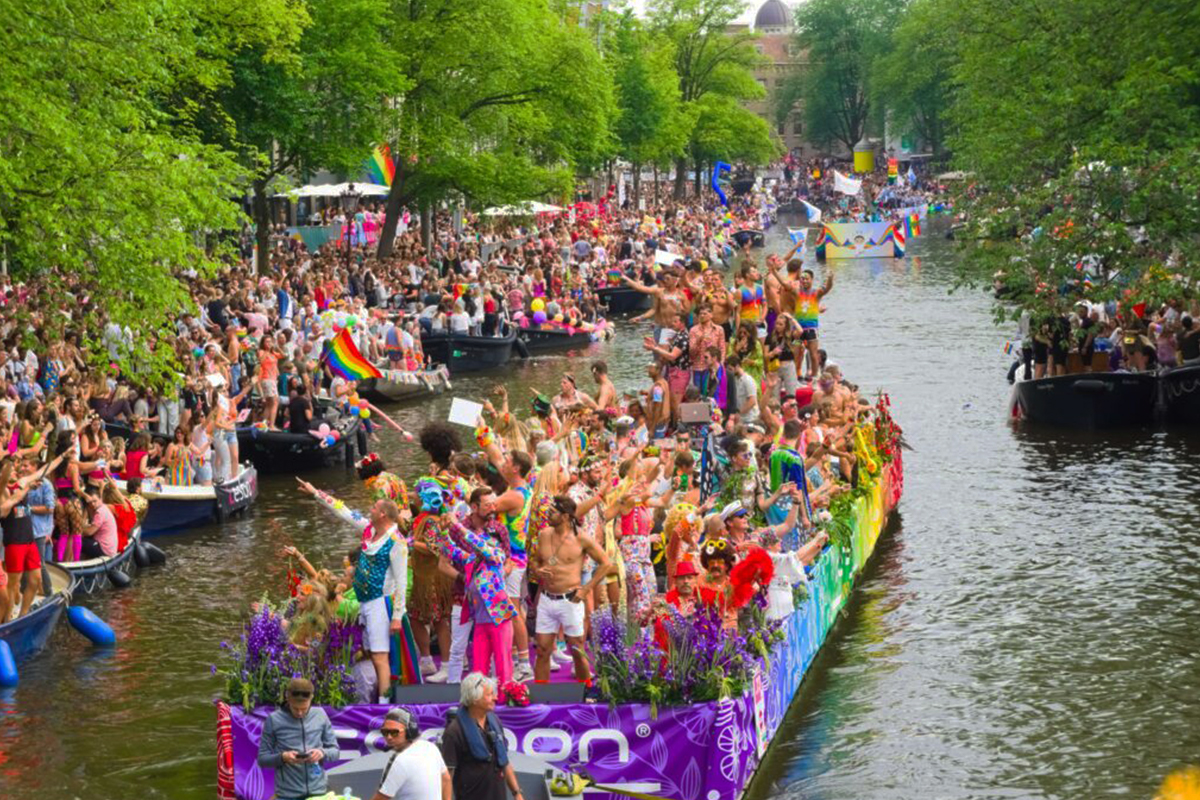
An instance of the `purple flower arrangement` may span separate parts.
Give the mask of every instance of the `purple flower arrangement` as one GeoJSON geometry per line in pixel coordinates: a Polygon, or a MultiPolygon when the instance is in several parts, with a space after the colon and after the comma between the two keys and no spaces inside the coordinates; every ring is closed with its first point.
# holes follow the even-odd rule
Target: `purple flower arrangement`
{"type": "Polygon", "coordinates": [[[361,650],[363,633],[360,625],[338,619],[331,623],[324,635],[301,648],[290,641],[287,630],[287,610],[280,611],[263,602],[244,625],[240,638],[233,643],[221,642],[224,665],[212,669],[225,679],[225,700],[251,710],[255,705],[282,703],[286,683],[293,677],[306,677],[314,683],[314,703],[339,707],[347,705],[356,699],[352,669],[356,655],[361,650]]]}
{"type": "Polygon", "coordinates": [[[678,705],[715,700],[739,695],[749,687],[759,660],[768,658],[771,648],[784,636],[781,624],[765,619],[765,593],[758,593],[740,616],[738,629],[724,628],[720,614],[715,609],[700,606],[692,616],[684,617],[672,606],[663,604],[658,610],[658,624],[642,629],[607,610],[601,610],[593,616],[591,650],[594,655],[597,684],[605,698],[612,704],[627,702],[648,702],[654,715],[660,705],[678,705]]]}

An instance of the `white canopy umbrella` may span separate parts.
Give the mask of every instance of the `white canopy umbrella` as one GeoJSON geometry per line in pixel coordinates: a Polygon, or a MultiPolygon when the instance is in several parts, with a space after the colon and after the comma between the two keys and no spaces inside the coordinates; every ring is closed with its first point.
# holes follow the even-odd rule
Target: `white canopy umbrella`
{"type": "Polygon", "coordinates": [[[380,197],[387,196],[389,192],[389,187],[365,182],[348,182],[335,184],[307,185],[292,190],[281,196],[286,196],[294,198],[307,197],[338,197],[351,191],[350,187],[361,196],[373,196],[380,197]]]}
{"type": "Polygon", "coordinates": [[[484,210],[482,214],[489,217],[498,216],[526,216],[547,213],[558,213],[563,211],[562,207],[543,203],[536,201],[528,201],[520,204],[492,207],[484,210]]]}

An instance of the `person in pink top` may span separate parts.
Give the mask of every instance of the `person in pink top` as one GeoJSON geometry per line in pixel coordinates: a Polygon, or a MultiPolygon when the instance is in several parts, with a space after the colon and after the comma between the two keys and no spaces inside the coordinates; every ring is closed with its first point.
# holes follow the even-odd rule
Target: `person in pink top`
{"type": "Polygon", "coordinates": [[[99,493],[93,490],[86,493],[86,501],[92,522],[84,527],[82,554],[84,558],[93,558],[116,555],[118,536],[116,520],[114,514],[102,501],[99,493]]]}

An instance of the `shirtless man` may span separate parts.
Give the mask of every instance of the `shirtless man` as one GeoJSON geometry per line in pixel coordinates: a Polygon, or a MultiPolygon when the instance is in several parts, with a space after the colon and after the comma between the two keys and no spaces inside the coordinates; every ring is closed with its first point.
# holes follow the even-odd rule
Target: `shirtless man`
{"type": "Polygon", "coordinates": [[[661,285],[652,287],[640,283],[627,276],[622,276],[625,283],[638,291],[652,295],[653,303],[650,311],[641,318],[648,316],[654,320],[654,337],[657,341],[660,331],[668,325],[671,317],[677,314],[682,317],[686,317],[690,310],[691,304],[679,284],[678,277],[673,268],[663,269],[659,279],[661,285]]]}
{"type": "Polygon", "coordinates": [[[733,327],[730,321],[737,308],[737,304],[729,290],[723,285],[721,274],[715,270],[709,270],[704,273],[703,278],[705,289],[702,298],[712,306],[712,321],[725,330],[727,340],[732,333],[733,327]]]}
{"type": "Polygon", "coordinates": [[[588,404],[596,409],[603,410],[616,407],[617,395],[614,385],[608,375],[608,368],[606,362],[601,359],[593,363],[591,370],[594,381],[599,388],[595,400],[588,404]]]}
{"type": "Polygon", "coordinates": [[[607,555],[591,537],[578,533],[575,500],[561,494],[554,498],[547,519],[548,525],[539,534],[535,557],[540,585],[536,626],[537,661],[535,671],[535,679],[541,683],[549,679],[550,658],[556,636],[561,628],[573,659],[576,679],[591,680],[590,668],[584,649],[584,598],[600,584],[612,569],[607,555]],[[585,555],[591,558],[596,565],[591,578],[585,585],[582,581],[585,555]]]}

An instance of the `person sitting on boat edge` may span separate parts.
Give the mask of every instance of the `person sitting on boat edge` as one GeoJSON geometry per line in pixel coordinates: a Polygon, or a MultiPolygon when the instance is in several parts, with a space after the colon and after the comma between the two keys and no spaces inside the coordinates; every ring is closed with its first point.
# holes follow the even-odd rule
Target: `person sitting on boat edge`
{"type": "Polygon", "coordinates": [[[294,677],[288,683],[284,705],[272,712],[264,721],[257,759],[259,767],[274,768],[274,796],[280,800],[299,800],[326,793],[328,786],[324,765],[339,760],[340,752],[331,722],[322,707],[312,707],[314,688],[312,682],[302,677],[294,677]]]}

